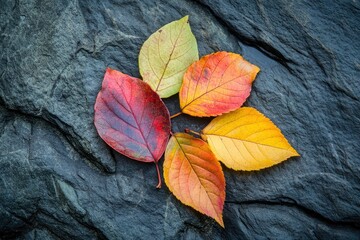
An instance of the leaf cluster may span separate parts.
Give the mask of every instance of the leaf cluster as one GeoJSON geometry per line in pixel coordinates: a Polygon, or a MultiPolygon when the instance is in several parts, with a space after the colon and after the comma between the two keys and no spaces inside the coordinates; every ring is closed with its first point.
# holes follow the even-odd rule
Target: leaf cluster
{"type": "Polygon", "coordinates": [[[252,83],[261,69],[244,59],[238,53],[218,52],[199,58],[196,40],[191,31],[187,16],[181,19],[167,24],[154,33],[144,42],[139,55],[139,66],[142,80],[109,68],[106,70],[101,89],[96,99],[94,123],[100,136],[107,144],[120,153],[132,159],[145,162],[154,162],[158,173],[158,188],[162,187],[158,161],[165,152],[163,171],[165,182],[169,189],[181,202],[214,219],[224,228],[222,215],[225,199],[225,179],[220,162],[230,169],[248,171],[270,167],[298,154],[287,141],[279,129],[266,117],[254,108],[248,107],[241,107],[250,94],[252,83]],[[184,133],[172,133],[169,112],[162,99],[178,93],[181,112],[173,117],[183,113],[198,117],[216,117],[199,133],[188,130],[184,133]]]}

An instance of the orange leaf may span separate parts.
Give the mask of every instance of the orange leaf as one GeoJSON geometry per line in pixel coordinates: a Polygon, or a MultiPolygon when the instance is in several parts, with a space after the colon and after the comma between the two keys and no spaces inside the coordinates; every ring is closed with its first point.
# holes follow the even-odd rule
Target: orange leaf
{"type": "Polygon", "coordinates": [[[196,210],[213,218],[224,228],[224,225],[222,217],[222,213],[225,199],[225,179],[220,164],[215,157],[209,148],[207,143],[186,133],[175,133],[170,139],[165,152],[164,171],[164,179],[171,192],[184,204],[190,206],[196,210]]]}
{"type": "Polygon", "coordinates": [[[223,115],[213,119],[203,131],[202,138],[207,140],[211,149],[219,160],[224,163],[227,167],[237,170],[257,170],[277,164],[293,156],[300,156],[297,152],[288,142],[281,132],[272,121],[253,108],[247,107],[243,107],[235,111],[223,115]]]}
{"type": "Polygon", "coordinates": [[[249,95],[251,90],[251,85],[260,69],[256,66],[246,61],[238,54],[226,52],[218,52],[203,57],[191,65],[186,72],[183,79],[183,83],[179,93],[180,101],[180,105],[182,112],[194,116],[204,117],[209,116],[215,116],[235,110],[241,106],[249,95]]]}

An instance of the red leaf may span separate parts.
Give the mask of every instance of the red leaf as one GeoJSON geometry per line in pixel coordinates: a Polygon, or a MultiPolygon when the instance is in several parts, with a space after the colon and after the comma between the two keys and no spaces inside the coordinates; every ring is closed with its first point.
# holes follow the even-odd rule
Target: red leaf
{"type": "Polygon", "coordinates": [[[135,160],[146,162],[157,162],[164,153],[170,133],[170,122],[169,113],[166,107],[158,95],[152,90],[148,84],[136,78],[127,75],[115,70],[108,68],[103,79],[102,88],[97,97],[95,105],[95,125],[100,136],[107,144],[120,153],[135,160]]]}

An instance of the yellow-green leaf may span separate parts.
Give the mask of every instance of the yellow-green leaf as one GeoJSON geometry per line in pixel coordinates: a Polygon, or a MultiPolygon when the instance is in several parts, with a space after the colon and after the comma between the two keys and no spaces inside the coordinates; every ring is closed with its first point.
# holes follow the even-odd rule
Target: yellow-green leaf
{"type": "Polygon", "coordinates": [[[223,115],[213,119],[203,131],[202,138],[208,142],[211,149],[219,160],[224,163],[227,167],[237,170],[246,170],[246,171],[263,169],[279,163],[293,156],[300,156],[297,152],[288,142],[281,132],[272,121],[255,109],[250,107],[244,107],[234,111],[223,115]]]}
{"type": "Polygon", "coordinates": [[[198,54],[198,50],[196,40],[191,31],[187,15],[181,19],[170,23],[164,26],[151,35],[144,43],[140,51],[139,58],[139,65],[140,73],[144,81],[148,83],[154,91],[155,91],[163,98],[169,97],[179,92],[182,82],[183,75],[190,64],[199,59],[198,54]]]}
{"type": "Polygon", "coordinates": [[[192,137],[191,135],[183,133],[176,133],[170,138],[165,152],[164,171],[164,176],[165,182],[171,192],[183,203],[190,206],[196,210],[213,218],[224,228],[222,215],[225,198],[225,178],[220,164],[210,149],[207,143],[200,139],[192,137]]]}

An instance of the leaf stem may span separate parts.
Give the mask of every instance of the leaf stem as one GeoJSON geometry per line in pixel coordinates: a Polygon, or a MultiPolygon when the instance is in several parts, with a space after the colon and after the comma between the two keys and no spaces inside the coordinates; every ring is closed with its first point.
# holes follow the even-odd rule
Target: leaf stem
{"type": "Polygon", "coordinates": [[[160,189],[162,184],[160,173],[159,166],[158,167],[158,162],[155,162],[156,170],[157,170],[158,182],[158,186],[157,184],[156,188],[160,189]]]}
{"type": "Polygon", "coordinates": [[[192,130],[188,128],[185,128],[184,132],[185,131],[187,133],[191,133],[200,137],[202,136],[202,134],[198,132],[192,130]]]}
{"type": "Polygon", "coordinates": [[[182,112],[179,112],[170,116],[170,119],[174,118],[182,114],[182,112]]]}

